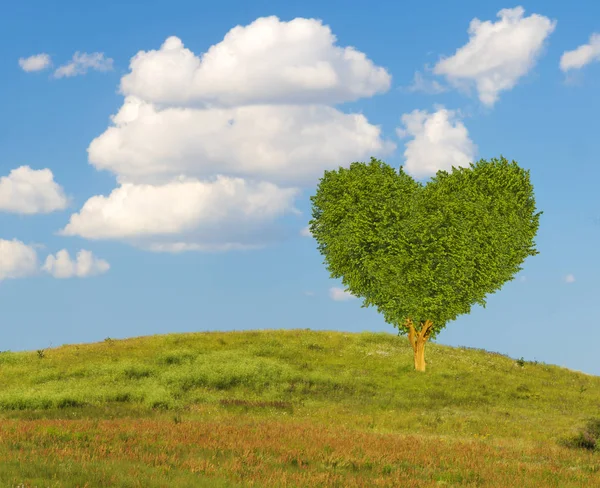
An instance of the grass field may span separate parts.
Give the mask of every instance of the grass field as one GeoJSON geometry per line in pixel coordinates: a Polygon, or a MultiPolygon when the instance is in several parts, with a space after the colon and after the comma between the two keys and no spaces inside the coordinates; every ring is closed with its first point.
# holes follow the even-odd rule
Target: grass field
{"type": "Polygon", "coordinates": [[[413,372],[413,354],[406,337],[383,333],[347,333],[307,330],[288,330],[170,334],[58,347],[42,351],[0,352],[0,486],[19,487],[320,487],[600,487],[600,378],[550,365],[517,360],[487,351],[428,344],[426,350],[427,372],[413,372]]]}

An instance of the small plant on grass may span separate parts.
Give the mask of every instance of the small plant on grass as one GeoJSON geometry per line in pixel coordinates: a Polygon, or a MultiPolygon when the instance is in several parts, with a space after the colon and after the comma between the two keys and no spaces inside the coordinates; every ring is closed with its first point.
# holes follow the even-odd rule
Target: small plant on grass
{"type": "Polygon", "coordinates": [[[523,357],[520,357],[522,358],[516,360],[516,362],[520,367],[524,367],[525,363],[525,361],[523,357]]]}
{"type": "Polygon", "coordinates": [[[600,452],[600,418],[593,418],[587,422],[586,427],[575,436],[567,439],[563,439],[560,443],[566,447],[572,448],[587,449],[585,450],[600,452]]]}
{"type": "Polygon", "coordinates": [[[45,350],[41,349],[42,350],[37,350],[38,358],[41,359],[45,357],[45,350]]]}

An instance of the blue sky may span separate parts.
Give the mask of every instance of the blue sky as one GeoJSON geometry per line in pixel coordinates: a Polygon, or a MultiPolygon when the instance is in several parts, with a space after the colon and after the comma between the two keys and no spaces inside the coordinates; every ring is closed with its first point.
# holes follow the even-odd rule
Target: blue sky
{"type": "Polygon", "coordinates": [[[448,324],[435,342],[486,349],[600,375],[597,346],[600,341],[599,265],[600,207],[597,196],[599,139],[600,5],[590,1],[576,10],[563,2],[369,2],[313,1],[291,2],[172,2],[14,2],[2,8],[0,27],[6,41],[1,43],[0,116],[0,350],[25,350],[145,335],[213,330],[306,328],[358,332],[367,330],[397,333],[373,309],[361,309],[359,300],[342,294],[340,281],[330,280],[314,240],[303,231],[310,218],[310,197],[324,171],[375,156],[425,182],[436,170],[502,155],[530,170],[538,209],[543,211],[536,243],[540,254],[527,259],[522,272],[480,307],[448,324]]]}

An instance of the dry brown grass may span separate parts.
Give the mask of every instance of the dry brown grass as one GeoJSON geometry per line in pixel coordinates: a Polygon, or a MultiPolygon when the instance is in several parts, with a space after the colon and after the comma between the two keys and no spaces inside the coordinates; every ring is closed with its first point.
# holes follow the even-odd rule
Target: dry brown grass
{"type": "Polygon", "coordinates": [[[227,478],[250,486],[291,487],[343,486],[348,488],[371,487],[437,487],[441,486],[516,487],[600,487],[600,462],[597,455],[583,451],[575,452],[544,444],[485,439],[463,439],[444,436],[429,436],[359,432],[341,425],[317,426],[310,422],[261,420],[231,416],[217,421],[183,421],[175,423],[164,420],[125,419],[111,420],[66,420],[0,421],[1,453],[3,462],[27,463],[36,458],[52,459],[57,463],[74,462],[85,468],[99,461],[110,462],[123,461],[155,467],[159,472],[186,471],[203,476],[227,478]]]}

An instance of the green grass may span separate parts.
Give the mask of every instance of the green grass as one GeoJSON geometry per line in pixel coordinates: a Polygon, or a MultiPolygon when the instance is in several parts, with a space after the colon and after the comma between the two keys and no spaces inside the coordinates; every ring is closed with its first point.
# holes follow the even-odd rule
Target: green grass
{"type": "MultiPolygon", "coordinates": [[[[247,422],[304,422],[322,428],[338,427],[379,436],[417,436],[425,442],[489,446],[523,453],[522,461],[532,469],[541,459],[527,456],[528,449],[542,449],[550,456],[560,452],[563,465],[543,470],[520,486],[572,486],[600,479],[600,424],[600,378],[546,364],[520,360],[482,350],[449,347],[431,343],[426,346],[427,372],[413,372],[413,356],[407,338],[385,333],[349,333],[303,330],[220,332],[161,335],[66,346],[41,351],[0,353],[0,437],[13,439],[12,444],[0,441],[0,486],[52,486],[98,486],[204,486],[199,473],[174,462],[164,474],[133,449],[119,458],[96,459],[84,471],[85,456],[80,437],[64,432],[64,425],[86,420],[152,420],[175,426],[187,423],[222,422],[224,426],[247,422]],[[52,420],[53,434],[37,433],[35,448],[47,449],[25,462],[21,451],[33,434],[23,426],[52,420]],[[61,444],[70,448],[59,455],[61,444]],[[65,471],[65,458],[72,471],[65,471]]],[[[501,464],[486,471],[487,481],[461,464],[414,472],[424,482],[413,486],[505,486],[489,477],[503,469],[501,464]]],[[[248,471],[246,482],[265,480],[266,474],[236,465],[235,472],[221,472],[215,460],[210,486],[236,486],[245,480],[239,473],[248,471]]],[[[302,468],[302,458],[284,468],[299,479],[304,468],[320,476],[325,467],[302,468]]],[[[383,476],[410,469],[399,461],[366,469],[381,469],[383,476]]],[[[337,486],[334,481],[312,479],[306,486],[337,486]]],[[[102,440],[98,437],[87,439],[89,445],[102,440]]],[[[371,486],[350,483],[350,477],[343,486],[371,486]]]]}

